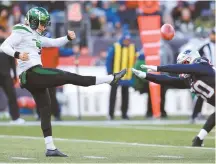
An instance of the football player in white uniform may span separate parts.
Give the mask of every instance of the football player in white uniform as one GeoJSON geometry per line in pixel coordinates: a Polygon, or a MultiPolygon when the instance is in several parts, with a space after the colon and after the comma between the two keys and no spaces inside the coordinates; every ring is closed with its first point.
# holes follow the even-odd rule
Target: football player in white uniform
{"type": "Polygon", "coordinates": [[[41,115],[41,127],[45,139],[46,149],[46,156],[59,156],[66,157],[67,155],[63,154],[55,147],[52,136],[51,119],[51,114],[49,93],[48,88],[59,86],[66,84],[72,84],[82,86],[88,86],[106,83],[113,85],[115,85],[121,77],[122,78],[126,73],[126,70],[122,70],[121,72],[110,75],[106,75],[103,77],[87,76],[83,76],[76,74],[64,71],[57,69],[43,68],[41,61],[41,57],[40,53],[42,47],[59,47],[64,45],[71,40],[76,38],[74,31],[68,31],[67,36],[62,37],[54,39],[44,37],[43,33],[48,25],[50,25],[50,16],[46,9],[39,7],[34,7],[27,12],[25,20],[25,24],[18,24],[14,26],[11,34],[3,43],[0,48],[5,53],[18,59],[18,72],[22,89],[25,88],[30,91],[34,98],[41,115]]]}

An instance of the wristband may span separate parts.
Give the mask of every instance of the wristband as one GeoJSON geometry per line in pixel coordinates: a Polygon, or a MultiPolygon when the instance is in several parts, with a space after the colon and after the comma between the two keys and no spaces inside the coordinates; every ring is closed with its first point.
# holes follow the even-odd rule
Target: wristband
{"type": "Polygon", "coordinates": [[[67,38],[70,42],[72,40],[69,36],[68,34],[67,36],[67,38]]]}
{"type": "Polygon", "coordinates": [[[14,54],[14,57],[18,59],[19,59],[19,54],[21,53],[16,51],[14,54]]]}

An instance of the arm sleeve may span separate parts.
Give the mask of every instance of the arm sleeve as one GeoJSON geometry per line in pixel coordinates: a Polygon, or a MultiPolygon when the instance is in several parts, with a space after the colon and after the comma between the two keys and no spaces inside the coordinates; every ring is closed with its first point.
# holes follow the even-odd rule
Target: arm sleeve
{"type": "Polygon", "coordinates": [[[181,74],[182,73],[191,74],[204,75],[209,74],[209,67],[207,65],[201,64],[174,64],[172,65],[158,66],[158,72],[165,72],[181,74]]]}
{"type": "Polygon", "coordinates": [[[63,46],[69,42],[69,39],[68,41],[67,36],[62,37],[54,39],[52,38],[48,38],[43,36],[42,38],[41,36],[41,41],[42,47],[59,47],[63,46]]]}
{"type": "Polygon", "coordinates": [[[113,63],[114,51],[114,47],[111,47],[108,52],[106,60],[106,63],[107,73],[110,74],[113,72],[112,67],[113,67],[113,63]]]}
{"type": "Polygon", "coordinates": [[[185,83],[185,79],[184,78],[174,77],[169,76],[165,75],[158,75],[147,73],[146,80],[148,80],[158,84],[167,85],[168,85],[172,86],[176,88],[182,89],[191,88],[185,83]]]}
{"type": "Polygon", "coordinates": [[[19,44],[22,40],[22,35],[21,37],[20,33],[16,32],[12,32],[12,33],[2,44],[0,48],[2,51],[8,55],[9,55],[13,57],[14,57],[14,55],[16,51],[14,49],[15,46],[19,44]]]}

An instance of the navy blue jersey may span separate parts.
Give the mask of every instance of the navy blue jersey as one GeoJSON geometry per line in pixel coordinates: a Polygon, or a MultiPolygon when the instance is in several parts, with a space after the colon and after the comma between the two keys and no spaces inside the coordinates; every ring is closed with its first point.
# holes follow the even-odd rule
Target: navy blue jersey
{"type": "Polygon", "coordinates": [[[163,75],[159,75],[149,74],[148,72],[146,79],[156,83],[166,85],[170,85],[174,87],[183,89],[186,88],[190,88],[190,90],[200,96],[210,104],[214,106],[215,106],[215,68],[207,62],[199,62],[201,63],[187,64],[176,64],[172,65],[158,66],[158,71],[163,72],[175,73],[180,74],[184,74],[184,76],[180,77],[175,77],[163,75]]]}

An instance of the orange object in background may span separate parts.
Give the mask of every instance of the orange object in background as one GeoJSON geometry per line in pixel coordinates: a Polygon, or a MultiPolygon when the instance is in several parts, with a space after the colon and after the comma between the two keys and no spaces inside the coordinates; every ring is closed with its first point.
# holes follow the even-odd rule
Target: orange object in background
{"type": "Polygon", "coordinates": [[[24,97],[21,97],[17,99],[17,103],[19,108],[25,108],[33,110],[36,108],[36,104],[33,98],[26,96],[22,96],[24,97]]]}
{"type": "MultiPolygon", "coordinates": [[[[59,64],[59,48],[55,47],[49,47],[51,48],[44,47],[43,49],[42,47],[41,54],[41,59],[43,67],[48,68],[56,68],[59,64]]],[[[61,87],[60,85],[59,87],[61,87]]]]}
{"type": "Polygon", "coordinates": [[[134,1],[130,0],[125,2],[127,8],[130,9],[136,9],[138,6],[138,4],[136,0],[132,0],[134,1]]]}
{"type": "MultiPolygon", "coordinates": [[[[55,47],[51,47],[53,48],[42,48],[41,55],[42,55],[41,58],[43,66],[49,68],[56,68],[58,66],[59,62],[59,49],[55,47]]],[[[15,88],[19,88],[20,86],[19,80],[14,80],[14,84],[15,88]]]]}
{"type": "Polygon", "coordinates": [[[138,6],[140,10],[144,12],[144,14],[153,14],[157,12],[158,10],[159,12],[159,4],[158,0],[144,0],[140,1],[140,0],[138,2],[138,6]]]}
{"type": "MultiPolygon", "coordinates": [[[[141,41],[142,43],[145,56],[146,64],[149,65],[160,65],[160,56],[159,52],[160,48],[160,37],[161,39],[160,30],[160,18],[161,20],[160,15],[156,14],[159,9],[159,2],[157,1],[139,1],[138,0],[139,10],[143,12],[143,14],[139,16],[138,17],[138,24],[140,33],[141,41]]],[[[150,92],[152,104],[152,110],[153,116],[157,118],[161,116],[160,107],[161,96],[160,91],[160,85],[150,82],[150,92]]]]}
{"type": "Polygon", "coordinates": [[[58,66],[59,60],[59,49],[56,47],[53,47],[49,48],[42,48],[41,54],[41,58],[43,66],[43,67],[52,68],[56,68],[58,66]]]}

